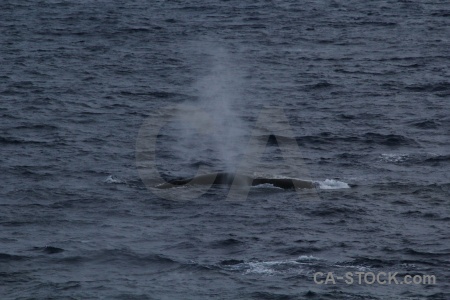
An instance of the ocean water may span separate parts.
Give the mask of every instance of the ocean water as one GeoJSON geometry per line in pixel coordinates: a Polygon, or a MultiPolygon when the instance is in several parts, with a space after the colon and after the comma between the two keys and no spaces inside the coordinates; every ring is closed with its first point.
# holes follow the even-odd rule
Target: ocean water
{"type": "Polygon", "coordinates": [[[450,53],[450,3],[444,0],[302,1],[192,1],[66,1],[60,0],[24,1],[4,0],[0,2],[0,171],[0,299],[450,299],[450,133],[450,53]],[[229,201],[229,188],[218,186],[187,200],[198,188],[186,186],[169,190],[171,201],[150,189],[139,171],[139,143],[144,122],[158,129],[154,163],[160,177],[167,179],[194,176],[198,169],[209,171],[239,170],[251,153],[245,145],[259,134],[271,134],[260,158],[244,171],[265,176],[307,177],[318,184],[313,192],[281,190],[267,185],[252,188],[243,201],[229,201]],[[314,273],[332,272],[340,277],[347,272],[397,272],[401,275],[435,275],[437,284],[315,284],[314,273]],[[295,140],[298,147],[283,152],[282,139],[295,140]],[[277,108],[279,114],[260,115],[277,108]]]}

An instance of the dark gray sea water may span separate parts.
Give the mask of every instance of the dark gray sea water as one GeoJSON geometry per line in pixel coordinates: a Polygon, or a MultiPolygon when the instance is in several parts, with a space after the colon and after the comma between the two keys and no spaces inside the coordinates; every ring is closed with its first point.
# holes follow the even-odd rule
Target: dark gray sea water
{"type": "MultiPolygon", "coordinates": [[[[450,4],[447,0],[299,1],[212,1],[127,1],[1,0],[0,13],[0,299],[450,299],[450,112],[450,4]],[[146,120],[160,128],[155,162],[162,177],[168,179],[194,175],[199,167],[219,172],[237,167],[263,107],[282,108],[298,146],[297,160],[319,188],[311,194],[265,186],[252,188],[244,201],[229,201],[227,187],[214,187],[195,199],[181,200],[197,187],[176,187],[168,192],[178,200],[168,200],[148,189],[137,171],[136,152],[140,129],[146,120]],[[437,284],[348,284],[339,279],[335,284],[316,284],[313,277],[318,271],[342,276],[347,272],[398,272],[399,281],[403,275],[435,275],[437,284]],[[187,103],[196,109],[181,114],[207,131],[189,129],[182,117],[174,114],[161,125],[161,110],[187,103]]],[[[286,136],[284,131],[272,133],[260,164],[253,171],[281,177],[293,164],[286,164],[277,136],[286,136]]],[[[266,124],[276,123],[278,118],[267,119],[266,124]]]]}

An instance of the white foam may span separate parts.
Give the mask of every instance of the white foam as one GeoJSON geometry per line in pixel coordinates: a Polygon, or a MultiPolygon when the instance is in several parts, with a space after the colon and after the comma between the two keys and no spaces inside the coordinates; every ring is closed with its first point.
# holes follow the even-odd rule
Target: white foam
{"type": "Polygon", "coordinates": [[[384,153],[380,155],[382,160],[386,162],[393,162],[395,163],[402,162],[408,159],[408,154],[396,154],[388,153],[384,153]]]}
{"type": "Polygon", "coordinates": [[[308,255],[302,255],[297,258],[297,261],[309,261],[322,260],[321,258],[315,257],[311,255],[307,256],[308,255]]]}
{"type": "Polygon", "coordinates": [[[277,261],[255,262],[248,262],[246,266],[247,270],[243,274],[257,274],[270,275],[290,273],[303,273],[306,271],[301,267],[301,263],[293,260],[288,260],[284,261],[277,261]]]}
{"type": "Polygon", "coordinates": [[[348,184],[348,183],[340,181],[333,179],[326,179],[323,181],[317,181],[318,184],[320,189],[346,189],[351,187],[348,184]]]}
{"type": "Polygon", "coordinates": [[[353,269],[357,269],[359,271],[367,271],[372,270],[368,267],[359,265],[352,266],[354,265],[346,265],[334,264],[333,266],[338,268],[353,269]]]}
{"type": "Polygon", "coordinates": [[[112,184],[122,184],[126,182],[122,180],[121,180],[115,176],[113,175],[109,175],[104,181],[105,183],[112,184]]]}
{"type": "Polygon", "coordinates": [[[228,266],[225,268],[237,271],[243,271],[245,275],[252,274],[269,275],[271,276],[279,274],[303,274],[311,272],[310,268],[319,261],[324,260],[313,256],[309,256],[303,255],[294,260],[289,259],[287,260],[263,261],[257,262],[248,262],[236,264],[237,265],[228,266]]]}

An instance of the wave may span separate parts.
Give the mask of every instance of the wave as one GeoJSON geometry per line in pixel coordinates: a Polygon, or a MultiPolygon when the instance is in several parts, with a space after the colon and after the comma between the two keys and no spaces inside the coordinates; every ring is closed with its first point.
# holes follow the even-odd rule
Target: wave
{"type": "Polygon", "coordinates": [[[425,162],[435,163],[440,162],[449,162],[450,160],[450,155],[437,155],[433,157],[431,157],[426,159],[425,162]]]}
{"type": "Polygon", "coordinates": [[[30,140],[19,139],[8,137],[0,137],[0,144],[44,144],[48,143],[44,141],[30,140]]]}
{"type": "Polygon", "coordinates": [[[433,153],[381,153],[380,156],[380,160],[384,162],[390,163],[401,164],[435,164],[443,162],[450,162],[450,155],[440,155],[433,153]]]}
{"type": "Polygon", "coordinates": [[[402,135],[392,134],[383,134],[368,132],[362,135],[354,136],[341,136],[327,132],[323,132],[317,135],[311,136],[296,137],[296,139],[299,144],[334,144],[338,142],[351,143],[374,144],[389,146],[398,146],[415,145],[418,143],[413,139],[409,138],[402,135]]]}
{"type": "Polygon", "coordinates": [[[44,247],[33,247],[32,251],[33,250],[36,251],[40,251],[45,253],[48,254],[54,254],[64,252],[65,250],[61,248],[50,246],[46,246],[44,247]]]}
{"type": "Polygon", "coordinates": [[[449,82],[440,82],[436,83],[422,84],[417,84],[411,85],[404,87],[408,90],[415,92],[447,92],[447,94],[450,90],[449,86],[450,88],[449,82]]]}
{"type": "Polygon", "coordinates": [[[425,120],[417,122],[411,124],[411,126],[421,129],[434,129],[438,128],[441,124],[438,122],[434,120],[430,120],[429,119],[425,120]]]}
{"type": "Polygon", "coordinates": [[[15,261],[27,259],[29,257],[19,255],[15,255],[4,253],[0,253],[0,262],[3,261],[15,261]]]}
{"type": "MultiPolygon", "coordinates": [[[[361,135],[356,135],[346,136],[340,135],[330,132],[322,132],[315,135],[298,136],[294,137],[299,145],[313,144],[316,145],[342,143],[349,143],[376,144],[388,146],[402,146],[417,145],[417,142],[413,139],[402,135],[394,134],[384,134],[369,132],[367,132],[361,135]]],[[[267,145],[276,146],[278,145],[278,140],[282,141],[285,140],[289,141],[291,138],[281,135],[270,134],[267,141],[267,145]]],[[[267,139],[266,135],[258,137],[261,139],[267,139]]]]}

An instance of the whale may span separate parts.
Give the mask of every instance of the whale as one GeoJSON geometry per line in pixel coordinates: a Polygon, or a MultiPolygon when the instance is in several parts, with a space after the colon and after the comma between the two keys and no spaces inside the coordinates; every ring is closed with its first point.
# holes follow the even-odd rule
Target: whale
{"type": "Polygon", "coordinates": [[[315,188],[314,182],[310,181],[291,178],[274,178],[256,177],[240,174],[224,172],[219,172],[217,173],[213,173],[182,179],[175,179],[168,182],[157,185],[156,188],[163,189],[174,188],[172,187],[187,185],[189,186],[194,185],[221,185],[230,186],[233,184],[240,186],[255,186],[265,184],[269,184],[275,187],[286,189],[310,189],[315,188]]]}

